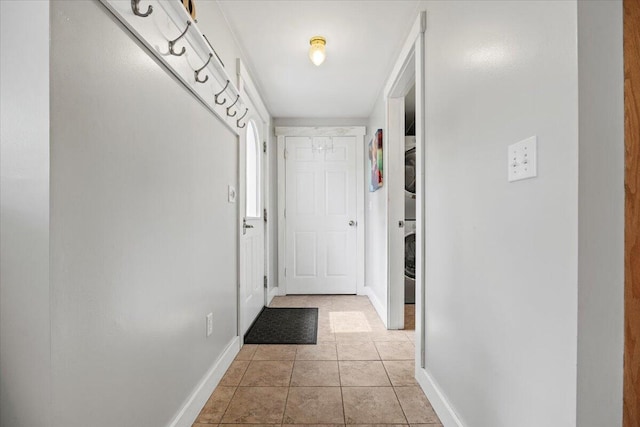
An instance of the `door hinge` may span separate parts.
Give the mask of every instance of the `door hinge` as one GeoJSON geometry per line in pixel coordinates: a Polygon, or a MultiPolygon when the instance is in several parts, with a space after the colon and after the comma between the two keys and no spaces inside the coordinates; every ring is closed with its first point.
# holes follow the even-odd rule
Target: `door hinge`
{"type": "Polygon", "coordinates": [[[267,142],[265,141],[263,141],[263,153],[266,153],[267,151],[267,142]]]}
{"type": "Polygon", "coordinates": [[[267,222],[267,210],[265,207],[263,210],[263,216],[264,222],[267,222]]]}
{"type": "Polygon", "coordinates": [[[285,267],[284,271],[284,275],[286,278],[287,274],[287,270],[285,267]]]}
{"type": "Polygon", "coordinates": [[[266,275],[264,277],[264,288],[268,288],[268,279],[266,275]]]}
{"type": "Polygon", "coordinates": [[[286,217],[286,207],[284,210],[284,215],[283,215],[285,219],[286,217]]]}

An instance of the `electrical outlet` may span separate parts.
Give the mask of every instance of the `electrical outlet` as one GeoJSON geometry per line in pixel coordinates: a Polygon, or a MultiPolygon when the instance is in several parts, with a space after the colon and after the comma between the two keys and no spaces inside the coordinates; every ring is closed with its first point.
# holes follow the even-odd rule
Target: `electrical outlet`
{"type": "Polygon", "coordinates": [[[511,182],[529,178],[537,177],[537,137],[534,136],[522,141],[512,144],[508,148],[508,181],[511,182]]]}
{"type": "Polygon", "coordinates": [[[209,337],[213,332],[213,313],[209,313],[206,317],[206,336],[209,337]]]}

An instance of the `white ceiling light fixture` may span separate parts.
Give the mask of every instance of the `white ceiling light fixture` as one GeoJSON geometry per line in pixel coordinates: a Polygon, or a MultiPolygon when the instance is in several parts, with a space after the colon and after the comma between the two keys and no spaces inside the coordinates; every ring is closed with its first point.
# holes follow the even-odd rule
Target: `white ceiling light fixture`
{"type": "Polygon", "coordinates": [[[324,61],[326,57],[326,39],[321,36],[315,36],[310,39],[310,44],[309,57],[312,63],[317,66],[321,65],[324,61]]]}

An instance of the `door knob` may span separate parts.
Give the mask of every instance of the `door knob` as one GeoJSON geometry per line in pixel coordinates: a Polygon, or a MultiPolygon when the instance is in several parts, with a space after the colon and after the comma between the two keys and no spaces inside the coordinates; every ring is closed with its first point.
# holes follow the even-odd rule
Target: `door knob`
{"type": "Polygon", "coordinates": [[[348,224],[348,225],[352,227],[357,226],[357,222],[353,220],[350,220],[348,224]]]}

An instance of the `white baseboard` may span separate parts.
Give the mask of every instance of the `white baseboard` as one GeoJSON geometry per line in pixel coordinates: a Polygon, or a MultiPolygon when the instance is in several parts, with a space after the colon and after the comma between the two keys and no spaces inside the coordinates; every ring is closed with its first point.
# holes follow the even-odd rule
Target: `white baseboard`
{"type": "Polygon", "coordinates": [[[435,411],[444,427],[464,427],[464,425],[454,411],[438,385],[424,368],[416,368],[416,379],[435,411]]]}
{"type": "Polygon", "coordinates": [[[168,426],[171,427],[191,427],[195,421],[204,405],[207,401],[240,350],[240,339],[236,336],[231,341],[221,355],[207,372],[196,387],[191,395],[168,426]]]}
{"type": "Polygon", "coordinates": [[[267,306],[269,306],[274,297],[280,295],[279,287],[274,287],[270,289],[267,294],[267,306]]]}
{"type": "Polygon", "coordinates": [[[367,296],[371,302],[379,316],[383,322],[386,328],[387,326],[387,319],[388,321],[387,312],[387,307],[381,303],[377,296],[370,287],[363,287],[363,294],[367,296]]]}

